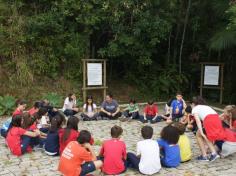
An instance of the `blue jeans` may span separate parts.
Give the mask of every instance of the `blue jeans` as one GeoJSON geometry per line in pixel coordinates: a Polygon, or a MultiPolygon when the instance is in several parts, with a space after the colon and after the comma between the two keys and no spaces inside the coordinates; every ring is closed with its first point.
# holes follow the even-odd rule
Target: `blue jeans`
{"type": "Polygon", "coordinates": [[[31,137],[24,135],[21,137],[21,150],[22,154],[26,153],[27,151],[28,146],[35,147],[33,146],[39,145],[43,146],[45,142],[45,139],[42,139],[38,137],[31,137]]]}
{"type": "Polygon", "coordinates": [[[157,116],[155,120],[153,120],[154,116],[146,115],[146,118],[147,120],[144,119],[144,116],[140,116],[140,121],[144,123],[147,123],[149,121],[152,123],[156,123],[161,121],[162,119],[162,117],[161,116],[157,116]]]}
{"type": "Polygon", "coordinates": [[[5,138],[6,138],[7,134],[7,131],[5,129],[1,129],[1,136],[5,138]]]}
{"type": "Polygon", "coordinates": [[[135,154],[128,152],[127,155],[127,167],[132,168],[139,171],[139,168],[140,158],[138,158],[135,154]]]}
{"type": "Polygon", "coordinates": [[[132,119],[139,119],[140,117],[139,116],[139,112],[128,113],[130,112],[127,110],[128,111],[124,111],[123,114],[124,116],[128,118],[128,117],[132,117],[132,119]]]}
{"type": "Polygon", "coordinates": [[[93,161],[89,161],[91,162],[85,162],[85,163],[81,165],[81,171],[80,176],[84,176],[91,172],[92,172],[96,170],[96,168],[93,161]]]}
{"type": "Polygon", "coordinates": [[[66,109],[64,112],[65,115],[68,116],[72,116],[76,114],[77,112],[73,110],[70,109],[66,109]]]}
{"type": "Polygon", "coordinates": [[[179,119],[184,116],[182,115],[184,114],[172,114],[172,121],[179,122],[179,119]]]}

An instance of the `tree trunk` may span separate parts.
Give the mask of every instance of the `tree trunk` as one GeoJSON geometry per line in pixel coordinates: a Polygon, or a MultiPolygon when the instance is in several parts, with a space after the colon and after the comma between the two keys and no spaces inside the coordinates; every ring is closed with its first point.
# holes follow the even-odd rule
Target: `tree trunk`
{"type": "Polygon", "coordinates": [[[168,47],[167,60],[167,65],[171,64],[170,63],[170,52],[171,44],[171,40],[172,30],[170,30],[168,42],[168,47]]]}
{"type": "Polygon", "coordinates": [[[188,5],[185,17],[184,26],[182,37],[181,45],[180,47],[179,62],[179,74],[181,74],[182,70],[182,53],[184,41],[185,37],[186,29],[188,22],[190,11],[191,4],[191,0],[188,0],[188,5]]]}

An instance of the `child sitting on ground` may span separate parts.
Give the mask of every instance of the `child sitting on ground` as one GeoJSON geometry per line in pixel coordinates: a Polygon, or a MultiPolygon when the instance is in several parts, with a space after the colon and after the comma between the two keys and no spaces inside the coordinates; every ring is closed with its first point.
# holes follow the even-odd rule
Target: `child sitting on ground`
{"type": "Polygon", "coordinates": [[[124,142],[125,141],[120,140],[123,130],[121,127],[114,125],[111,129],[111,135],[112,139],[104,141],[99,155],[100,157],[104,157],[104,164],[102,170],[105,174],[112,175],[118,175],[126,171],[125,163],[126,157],[126,146],[124,142]]]}
{"type": "Polygon", "coordinates": [[[59,155],[59,137],[58,132],[61,127],[65,121],[65,117],[63,115],[59,114],[56,115],[56,116],[52,118],[51,125],[51,126],[48,132],[45,144],[45,152],[46,154],[51,156],[55,156],[59,155]]]}
{"type": "Polygon", "coordinates": [[[158,108],[156,104],[153,104],[155,103],[151,100],[147,102],[149,103],[145,106],[144,111],[144,115],[142,116],[140,116],[140,121],[144,123],[147,123],[149,121],[152,123],[160,122],[162,118],[162,117],[158,115],[158,108]]]}
{"type": "Polygon", "coordinates": [[[21,127],[22,123],[22,116],[20,115],[15,115],[12,119],[11,125],[9,129],[8,130],[6,140],[7,145],[12,153],[14,155],[19,156],[27,152],[31,152],[32,150],[33,145],[32,144],[32,138],[37,137],[40,135],[40,131],[38,130],[33,131],[28,131],[24,129],[21,127]]]}
{"type": "Polygon", "coordinates": [[[32,145],[34,145],[41,148],[44,146],[46,135],[47,137],[47,134],[40,131],[41,130],[37,128],[36,121],[35,117],[31,116],[28,112],[24,112],[22,116],[22,128],[28,131],[32,131],[39,130],[40,132],[40,136],[36,138],[32,138],[31,141],[32,145]]]}
{"type": "Polygon", "coordinates": [[[64,175],[67,176],[84,176],[88,174],[89,173],[101,168],[103,164],[101,160],[96,160],[96,155],[92,147],[89,143],[89,141],[91,141],[91,133],[85,130],[81,130],[79,137],[78,136],[77,141],[72,141],[67,145],[62,154],[60,158],[58,170],[64,175]]]}
{"type": "MultiPolygon", "coordinates": [[[[79,119],[77,117],[73,116],[72,116],[68,119],[67,123],[67,127],[59,130],[59,141],[60,147],[59,152],[61,155],[64,149],[67,145],[68,143],[72,141],[76,141],[79,135],[78,127],[79,119]]],[[[94,142],[93,138],[91,138],[90,144],[92,145],[94,142]]]]}
{"type": "Polygon", "coordinates": [[[87,99],[86,103],[83,106],[83,114],[82,112],[81,116],[83,120],[83,121],[87,121],[98,120],[99,113],[98,115],[97,111],[97,107],[95,103],[93,102],[93,98],[92,96],[88,96],[87,99]]]}
{"type": "Polygon", "coordinates": [[[186,107],[186,105],[183,99],[182,94],[181,92],[177,92],[176,95],[176,99],[171,102],[170,118],[170,120],[175,121],[179,121],[179,119],[183,116],[183,112],[186,107]]]}
{"type": "Polygon", "coordinates": [[[16,105],[17,107],[13,113],[12,116],[13,117],[17,115],[22,115],[24,110],[25,110],[25,109],[27,105],[25,100],[18,99],[16,102],[16,105]]]}
{"type": "Polygon", "coordinates": [[[185,125],[187,126],[190,121],[189,122],[192,109],[191,106],[187,106],[185,110],[184,116],[181,118],[180,122],[185,125]]]}
{"type": "Polygon", "coordinates": [[[36,101],[38,102],[35,102],[33,107],[27,112],[32,116],[39,111],[40,108],[42,104],[40,101],[36,101]]]}
{"type": "Polygon", "coordinates": [[[36,125],[39,130],[45,133],[47,133],[49,129],[50,125],[48,114],[48,112],[46,108],[42,107],[41,107],[37,113],[36,112],[34,116],[36,119],[36,125]]]}
{"type": "Polygon", "coordinates": [[[160,152],[158,144],[155,140],[152,140],[153,132],[153,128],[150,126],[145,126],[141,129],[141,133],[144,140],[138,142],[137,145],[137,155],[136,155],[132,153],[127,153],[127,166],[129,167],[137,170],[143,174],[147,175],[151,175],[156,173],[160,171],[161,167],[160,160],[160,152]]]}
{"type": "Polygon", "coordinates": [[[219,153],[221,158],[224,158],[235,153],[236,153],[236,142],[222,141],[216,141],[215,144],[218,150],[218,154],[219,153]]]}
{"type": "Polygon", "coordinates": [[[177,98],[171,98],[171,100],[170,98],[166,104],[165,103],[165,108],[164,109],[165,113],[166,114],[162,115],[162,118],[168,122],[171,110],[171,105],[172,101],[176,99],[177,98]]]}
{"type": "Polygon", "coordinates": [[[233,130],[236,130],[236,117],[233,117],[232,114],[233,111],[236,111],[236,106],[234,105],[227,105],[224,109],[223,115],[222,113],[220,116],[220,117],[223,122],[223,126],[229,128],[233,130]]]}
{"type": "Polygon", "coordinates": [[[157,141],[159,145],[161,153],[161,162],[162,166],[167,167],[175,167],[179,166],[181,160],[180,155],[180,149],[178,143],[177,145],[179,138],[179,133],[177,128],[171,125],[167,125],[169,126],[164,127],[161,132],[161,139],[160,139],[157,141]]]}
{"type": "Polygon", "coordinates": [[[133,119],[139,119],[139,108],[137,103],[136,105],[136,101],[134,99],[130,99],[128,107],[123,110],[124,111],[123,113],[123,117],[119,118],[121,121],[131,121],[133,119]]]}
{"type": "Polygon", "coordinates": [[[180,136],[178,142],[178,143],[180,150],[181,162],[186,162],[190,160],[191,160],[192,155],[190,141],[188,137],[184,134],[185,132],[185,125],[179,122],[175,122],[174,124],[173,122],[173,126],[177,128],[179,132],[180,136]]]}

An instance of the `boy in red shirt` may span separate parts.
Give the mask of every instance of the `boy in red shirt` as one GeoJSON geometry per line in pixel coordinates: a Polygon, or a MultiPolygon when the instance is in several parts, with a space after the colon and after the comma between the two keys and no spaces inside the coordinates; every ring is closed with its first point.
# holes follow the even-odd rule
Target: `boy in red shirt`
{"type": "Polygon", "coordinates": [[[152,123],[160,122],[162,118],[162,117],[158,115],[158,108],[156,104],[155,105],[153,101],[148,101],[148,104],[145,106],[144,111],[144,115],[142,116],[140,116],[140,121],[144,123],[147,123],[149,121],[152,123]]]}
{"type": "Polygon", "coordinates": [[[120,140],[120,137],[123,131],[124,130],[120,127],[115,125],[111,129],[111,135],[112,139],[104,141],[100,153],[99,157],[104,157],[104,164],[102,170],[105,174],[109,175],[113,175],[120,174],[126,171],[125,163],[126,157],[126,146],[124,142],[120,140]]]}
{"type": "Polygon", "coordinates": [[[84,176],[89,173],[94,171],[102,167],[102,161],[98,160],[96,160],[96,156],[94,150],[93,152],[92,146],[88,143],[91,139],[91,133],[86,130],[82,130],[77,140],[78,141],[71,141],[66,147],[63,151],[63,152],[60,158],[58,170],[65,176],[84,176]]]}
{"type": "Polygon", "coordinates": [[[16,116],[17,115],[22,115],[24,110],[25,110],[26,106],[26,101],[20,99],[16,101],[17,108],[15,110],[12,115],[12,117],[16,116]]]}
{"type": "Polygon", "coordinates": [[[38,101],[39,102],[35,102],[33,107],[27,112],[32,116],[39,111],[39,110],[42,105],[42,103],[38,101]]]}

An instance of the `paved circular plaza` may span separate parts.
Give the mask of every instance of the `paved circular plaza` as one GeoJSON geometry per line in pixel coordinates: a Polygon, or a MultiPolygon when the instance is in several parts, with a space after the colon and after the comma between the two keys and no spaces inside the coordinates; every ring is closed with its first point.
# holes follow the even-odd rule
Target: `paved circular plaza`
{"type": "MultiPolygon", "coordinates": [[[[32,175],[39,176],[60,175],[57,169],[59,157],[52,157],[48,156],[42,151],[35,151],[29,154],[26,154],[20,157],[13,156],[9,151],[5,144],[4,138],[0,137],[0,176],[7,175],[5,176],[18,175],[32,175]]],[[[186,133],[191,140],[193,156],[192,160],[186,163],[181,164],[178,168],[162,168],[159,174],[155,175],[178,176],[195,176],[193,175],[206,176],[218,175],[227,176],[236,176],[236,154],[235,154],[224,159],[219,159],[211,163],[212,162],[197,161],[194,159],[200,152],[197,146],[196,141],[194,136],[190,131],[186,133]]],[[[136,148],[136,143],[140,140],[142,140],[140,130],[144,124],[136,121],[128,122],[121,122],[117,120],[113,121],[103,121],[81,122],[79,124],[79,130],[86,129],[90,131],[95,139],[95,143],[94,148],[98,154],[102,140],[110,138],[110,128],[114,125],[118,125],[122,127],[124,131],[122,137],[125,142],[127,147],[127,151],[135,152],[136,148]]],[[[160,130],[166,125],[165,122],[160,122],[156,124],[150,124],[154,129],[154,134],[153,139],[159,138],[160,130]]],[[[128,169],[126,173],[122,174],[124,176],[129,176],[140,175],[138,172],[128,169]]],[[[94,175],[100,175],[100,172],[95,172],[94,175]]],[[[1,119],[1,125],[4,119],[1,119]]]]}

